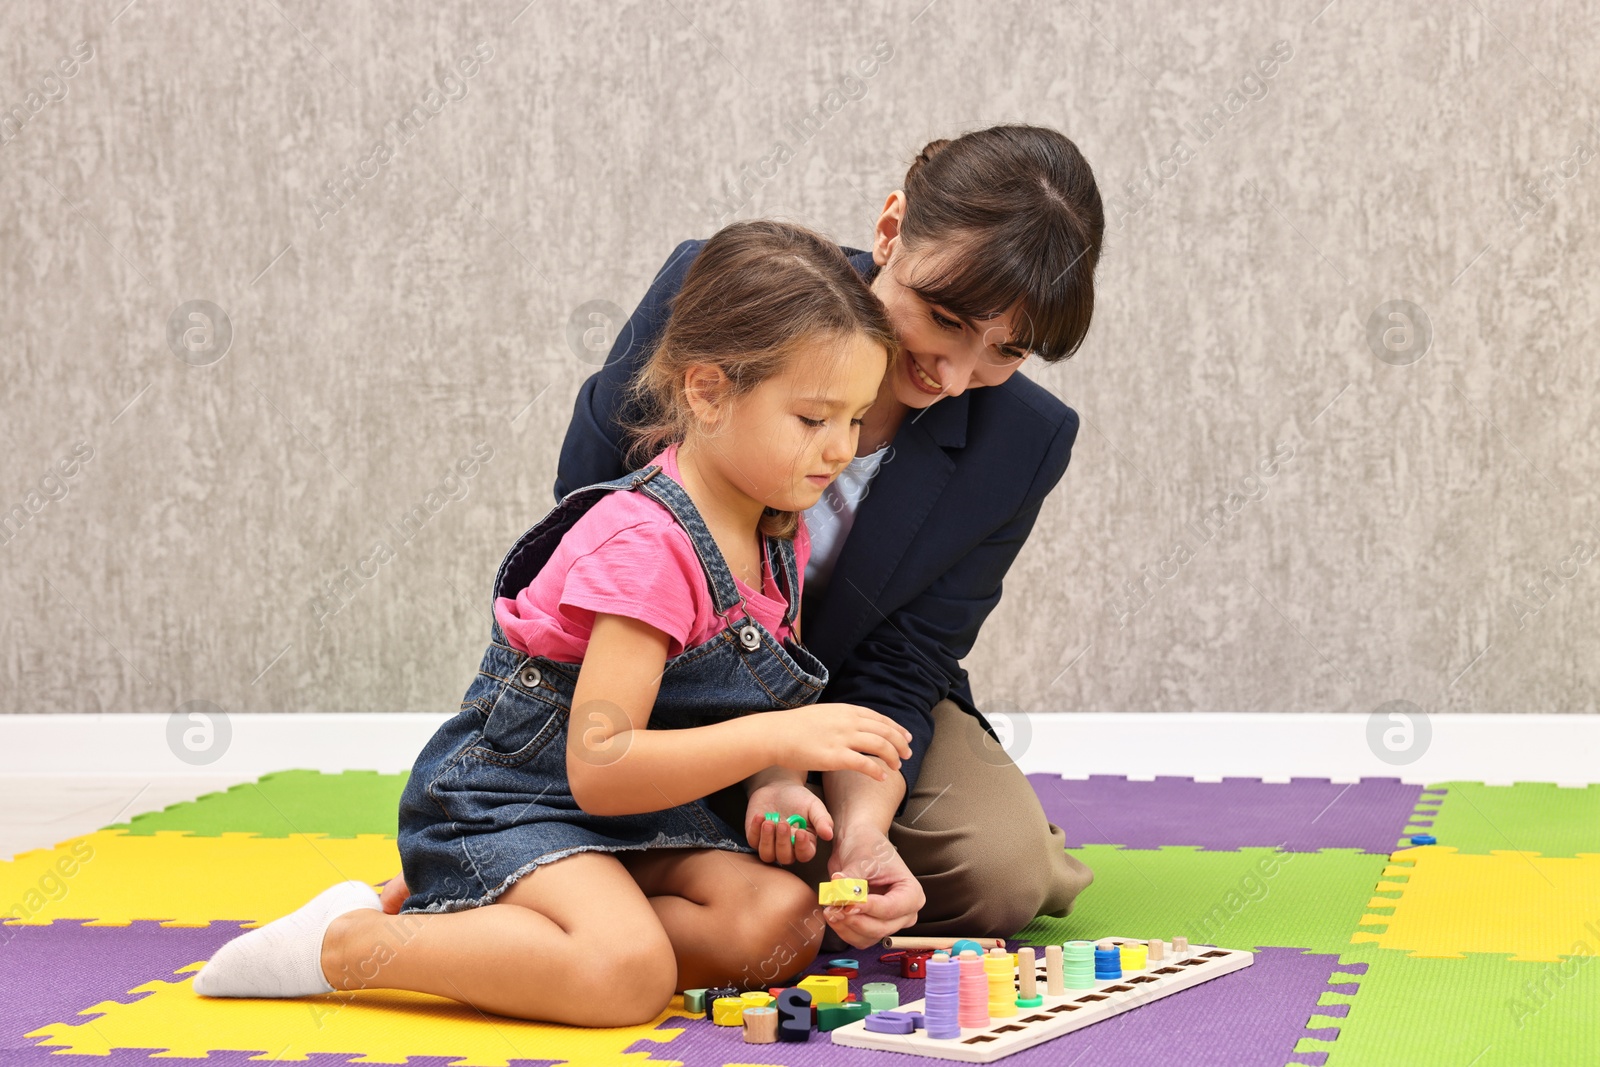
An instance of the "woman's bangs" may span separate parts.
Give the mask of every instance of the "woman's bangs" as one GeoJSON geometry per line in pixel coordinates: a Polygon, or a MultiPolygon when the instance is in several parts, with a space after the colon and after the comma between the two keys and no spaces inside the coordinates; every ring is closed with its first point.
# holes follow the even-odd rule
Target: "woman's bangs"
{"type": "Polygon", "coordinates": [[[998,316],[1020,303],[1017,334],[1008,341],[1032,352],[1047,362],[1068,357],[1081,342],[1092,306],[1091,288],[1085,283],[1093,265],[1085,249],[1075,249],[1066,234],[1051,235],[1037,228],[1016,233],[1002,227],[946,245],[954,250],[943,258],[943,266],[907,286],[928,302],[975,321],[998,316]]]}

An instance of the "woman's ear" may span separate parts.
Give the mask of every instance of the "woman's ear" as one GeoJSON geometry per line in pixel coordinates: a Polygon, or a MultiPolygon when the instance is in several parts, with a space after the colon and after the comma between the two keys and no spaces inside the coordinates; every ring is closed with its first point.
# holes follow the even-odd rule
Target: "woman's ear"
{"type": "Polygon", "coordinates": [[[880,268],[886,264],[897,244],[906,204],[904,191],[897,189],[889,194],[882,212],[875,227],[872,251],[874,261],[880,268]]]}

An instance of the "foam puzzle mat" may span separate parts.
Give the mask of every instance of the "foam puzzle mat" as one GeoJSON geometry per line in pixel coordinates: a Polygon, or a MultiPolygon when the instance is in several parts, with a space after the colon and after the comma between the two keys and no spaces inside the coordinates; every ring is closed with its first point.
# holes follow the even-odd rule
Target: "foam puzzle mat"
{"type": "MultiPolygon", "coordinates": [[[[1096,876],[1067,918],[1037,917],[1008,948],[1119,933],[1249,949],[1254,965],[1006,1058],[1014,1066],[1148,1064],[1158,1058],[1194,1065],[1447,1065],[1495,1067],[1600,1063],[1600,922],[1600,789],[1448,782],[1426,787],[1382,779],[1357,782],[1090,778],[1029,775],[1047,815],[1096,876]],[[1409,836],[1432,833],[1438,844],[1412,846],[1409,836]]],[[[890,1052],[835,1046],[824,1032],[805,1044],[747,1045],[739,1032],[684,1010],[681,998],[648,1025],[592,1030],[489,1016],[451,1000],[388,989],[285,1000],[207,1000],[192,993],[191,976],[227,940],[298,907],[334,881],[356,878],[379,886],[399,870],[395,814],[405,775],[290,771],[270,775],[0,862],[0,1065],[228,1067],[279,1059],[317,1065],[406,1064],[416,1067],[881,1064],[932,1062],[890,1052]]],[[[857,982],[894,982],[907,1002],[923,996],[920,979],[904,979],[872,949],[848,953],[862,962],[857,982]]]]}

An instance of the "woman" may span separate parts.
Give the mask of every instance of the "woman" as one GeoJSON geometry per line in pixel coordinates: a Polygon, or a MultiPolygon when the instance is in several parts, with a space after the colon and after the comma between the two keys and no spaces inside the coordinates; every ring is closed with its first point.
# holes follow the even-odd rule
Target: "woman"
{"type": "MultiPolygon", "coordinates": [[[[806,515],[813,545],[800,621],[806,645],[828,669],[830,681],[820,700],[855,703],[882,712],[912,731],[912,757],[882,783],[855,772],[823,773],[811,783],[831,814],[831,842],[803,834],[797,849],[783,836],[761,858],[789,865],[807,881],[826,882],[834,871],[869,880],[869,900],[829,925],[850,945],[861,949],[896,931],[1012,937],[1038,914],[1065,915],[1093,873],[1063,851],[1065,834],[1049,822],[1024,775],[1004,753],[977,709],[961,662],[1001,594],[1002,579],[1067,466],[1078,427],[1076,412],[1016,370],[1030,357],[1057,363],[1076,352],[1090,324],[1104,212],[1091,169],[1070,139],[1048,128],[1010,124],[927,144],[881,211],[870,250],[843,249],[883,302],[903,348],[861,428],[856,459],[806,515]]],[[[581,387],[561,454],[555,496],[631,471],[622,424],[637,417],[628,388],[667,321],[671,302],[703,240],[679,245],[618,337],[607,363],[581,387]]],[[[744,820],[743,790],[726,790],[712,801],[737,826],[744,820]]],[[[396,912],[407,890],[397,877],[383,893],[384,909],[396,912]]]]}

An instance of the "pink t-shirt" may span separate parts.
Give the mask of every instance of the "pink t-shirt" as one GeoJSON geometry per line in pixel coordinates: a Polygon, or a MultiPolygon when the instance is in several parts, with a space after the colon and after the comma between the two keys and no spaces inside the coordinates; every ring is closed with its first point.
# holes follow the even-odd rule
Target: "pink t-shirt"
{"type": "MultiPolygon", "coordinates": [[[[727,627],[716,615],[707,577],[688,534],[668,509],[640,491],[619,490],[605,494],[568,530],[539,574],[514,598],[498,597],[493,611],[509,643],[521,652],[573,664],[583,660],[597,611],[642,620],[670,635],[669,658],[702,643],[727,627]]],[[[779,627],[788,604],[773,574],[773,561],[763,559],[763,589],[759,592],[734,579],[751,615],[781,642],[789,636],[793,627],[779,627]]],[[[803,513],[795,540],[797,583],[802,581],[811,548],[803,513]]],[[[681,484],[674,443],[649,462],[662,464],[665,474],[681,484]]],[[[735,622],[744,616],[736,603],[728,614],[735,622]]]]}

